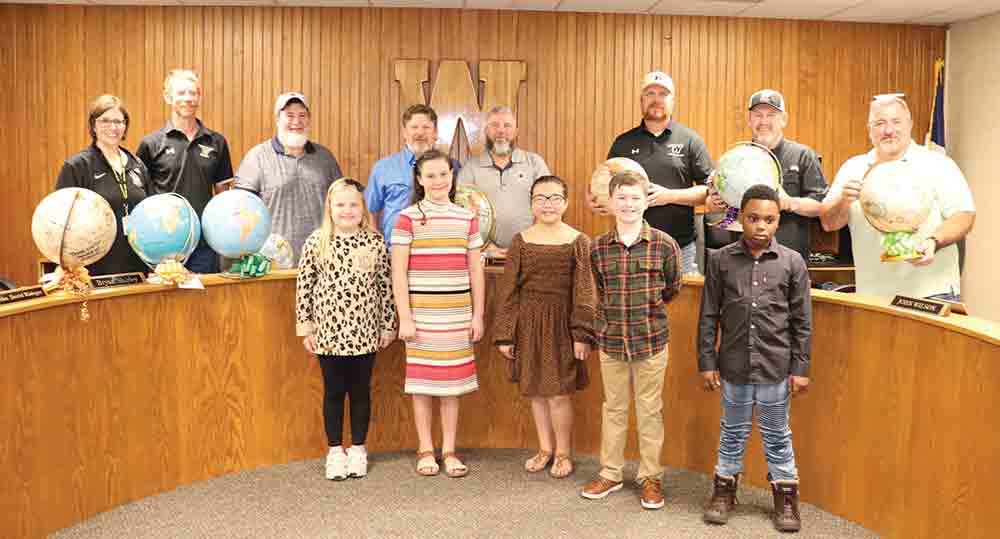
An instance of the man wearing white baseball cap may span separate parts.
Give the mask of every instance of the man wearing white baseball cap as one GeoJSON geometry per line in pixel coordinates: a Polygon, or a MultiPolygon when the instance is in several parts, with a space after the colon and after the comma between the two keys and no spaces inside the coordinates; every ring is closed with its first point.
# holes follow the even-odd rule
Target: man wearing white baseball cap
{"type": "MultiPolygon", "coordinates": [[[[698,273],[694,209],[705,202],[708,191],[704,183],[715,166],[702,138],[696,132],[673,119],[676,94],[674,82],[669,75],[658,70],[645,74],[640,87],[640,105],[642,120],[638,126],[618,136],[608,152],[608,158],[623,157],[631,159],[643,166],[653,185],[660,187],[650,192],[644,218],[653,227],[669,234],[682,248],[682,270],[684,274],[698,273]]],[[[596,198],[588,192],[588,201],[592,210],[599,213],[607,213],[606,209],[597,205],[596,198]]]]}
{"type": "Polygon", "coordinates": [[[294,250],[294,258],[296,266],[306,238],[321,225],[325,196],[330,185],[343,175],[334,155],[322,145],[309,141],[310,111],[306,96],[298,92],[286,92],[277,97],[274,108],[277,132],[274,137],[257,145],[249,150],[237,170],[235,187],[252,191],[260,196],[271,213],[272,231],[290,242],[294,250]]]}

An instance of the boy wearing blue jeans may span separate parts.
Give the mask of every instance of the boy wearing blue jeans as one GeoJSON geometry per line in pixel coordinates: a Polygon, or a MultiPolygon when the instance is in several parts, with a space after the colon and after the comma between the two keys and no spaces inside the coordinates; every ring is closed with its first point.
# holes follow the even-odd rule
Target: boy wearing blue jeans
{"type": "Polygon", "coordinates": [[[778,193],[770,187],[758,185],[747,190],[742,199],[740,218],[743,230],[741,239],[710,254],[707,261],[698,332],[698,364],[706,391],[722,390],[722,422],[712,501],[703,516],[707,523],[725,524],[734,505],[746,442],[751,430],[755,408],[768,466],[774,501],[773,522],[778,531],[797,532],[801,526],[798,504],[798,477],[788,419],[791,396],[805,391],[809,382],[811,323],[810,285],[806,263],[798,252],[779,244],[773,239],[780,217],[780,201],[778,193]],[[715,348],[717,331],[721,327],[719,350],[715,348]]]}

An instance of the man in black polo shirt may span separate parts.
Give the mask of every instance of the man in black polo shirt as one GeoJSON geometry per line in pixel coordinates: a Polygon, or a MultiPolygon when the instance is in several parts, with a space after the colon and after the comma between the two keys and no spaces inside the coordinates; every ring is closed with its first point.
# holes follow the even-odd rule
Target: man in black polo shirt
{"type": "MultiPolygon", "coordinates": [[[[682,248],[682,270],[684,274],[697,273],[694,215],[694,207],[704,203],[708,192],[704,182],[715,166],[701,137],[693,130],[672,119],[672,114],[675,102],[675,87],[671,78],[663,72],[655,71],[644,76],[641,88],[640,101],[643,118],[638,126],[618,136],[608,152],[608,158],[625,157],[642,164],[654,187],[648,197],[648,208],[643,217],[653,227],[669,234],[682,248]]],[[[596,199],[588,191],[588,200],[592,209],[603,214],[606,210],[596,205],[596,199]]]]}
{"type": "MultiPolygon", "coordinates": [[[[780,224],[775,237],[779,243],[800,253],[808,264],[809,258],[810,222],[819,215],[821,204],[828,187],[816,153],[809,147],[783,137],[783,128],[787,126],[788,118],[785,99],[782,94],[774,90],[763,89],[753,93],[748,102],[748,125],[753,135],[753,141],[770,149],[778,159],[782,170],[782,184],[784,191],[780,196],[781,209],[780,224]]],[[[709,197],[707,208],[711,210],[722,206],[721,197],[713,191],[709,197]]],[[[730,241],[737,241],[739,233],[731,233],[730,241]]]]}
{"type": "MultiPolygon", "coordinates": [[[[193,71],[176,69],[169,72],[164,83],[164,99],[171,108],[171,118],[163,128],[143,138],[137,150],[137,156],[146,165],[150,177],[151,195],[174,192],[184,197],[200,216],[219,185],[231,179],[233,174],[228,143],[222,135],[205,127],[197,117],[202,92],[199,79],[193,71]]],[[[219,256],[207,245],[204,236],[185,264],[188,270],[197,273],[219,273],[219,256]]]]}

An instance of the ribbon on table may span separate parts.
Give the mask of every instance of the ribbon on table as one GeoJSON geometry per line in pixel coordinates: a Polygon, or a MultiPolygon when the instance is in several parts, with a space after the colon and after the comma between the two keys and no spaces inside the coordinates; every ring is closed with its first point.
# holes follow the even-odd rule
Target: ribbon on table
{"type": "Polygon", "coordinates": [[[86,299],[90,295],[92,288],[88,270],[84,267],[66,268],[60,265],[53,273],[45,275],[40,281],[46,294],[59,290],[84,299],[80,309],[80,320],[85,322],[91,319],[86,299]]]}
{"type": "Polygon", "coordinates": [[[270,272],[271,262],[267,257],[259,253],[246,255],[242,258],[230,268],[229,273],[236,274],[243,278],[249,278],[262,277],[270,272]]]}
{"type": "Polygon", "coordinates": [[[191,274],[179,261],[173,260],[168,260],[158,263],[152,275],[150,275],[147,281],[154,284],[171,285],[175,286],[185,283],[191,278],[191,274]]]}

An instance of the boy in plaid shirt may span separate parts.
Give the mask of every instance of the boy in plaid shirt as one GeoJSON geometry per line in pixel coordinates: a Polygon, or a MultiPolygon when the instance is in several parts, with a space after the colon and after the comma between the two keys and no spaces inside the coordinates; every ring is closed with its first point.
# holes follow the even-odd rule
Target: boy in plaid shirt
{"type": "Polygon", "coordinates": [[[676,296],[681,287],[680,250],[676,241],[667,234],[651,227],[642,218],[647,206],[648,181],[634,173],[627,172],[614,175],[609,185],[612,209],[616,219],[616,228],[596,238],[591,255],[600,304],[596,320],[604,394],[602,429],[601,470],[598,477],[586,485],[580,494],[586,499],[600,499],[622,488],[625,444],[627,434],[630,380],[634,388],[641,461],[636,481],[641,485],[640,501],[643,508],[656,509],[663,507],[661,451],[663,442],[662,391],[668,356],[667,344],[669,335],[666,304],[676,296]]]}

